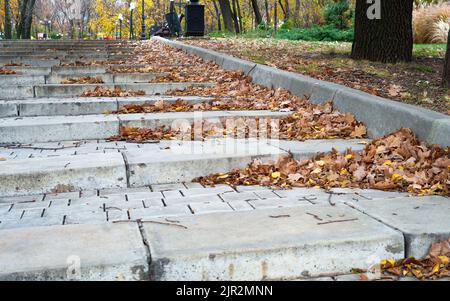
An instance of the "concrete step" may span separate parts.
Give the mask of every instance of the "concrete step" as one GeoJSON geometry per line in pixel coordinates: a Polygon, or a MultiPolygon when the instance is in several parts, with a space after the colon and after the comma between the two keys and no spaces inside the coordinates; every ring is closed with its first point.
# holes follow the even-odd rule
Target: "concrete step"
{"type": "MultiPolygon", "coordinates": [[[[105,139],[111,136],[119,134],[119,126],[154,128],[164,126],[169,127],[176,126],[180,126],[180,123],[187,123],[191,124],[195,121],[209,120],[217,120],[221,118],[234,119],[244,116],[248,116],[248,112],[242,111],[231,112],[227,111],[212,111],[210,112],[186,112],[164,113],[134,114],[110,115],[92,115],[70,116],[51,116],[4,118],[0,119],[0,143],[21,143],[44,142],[71,140],[105,139]]],[[[289,113],[262,111],[255,111],[252,117],[269,118],[279,118],[289,113]]]]}
{"type": "Polygon", "coordinates": [[[276,192],[263,187],[239,186],[235,189],[222,185],[212,188],[206,188],[194,183],[159,185],[137,189],[112,189],[71,193],[48,194],[34,197],[18,197],[23,201],[4,205],[10,207],[6,213],[0,215],[0,244],[7,246],[0,251],[0,262],[4,268],[0,273],[1,280],[80,280],[135,279],[168,280],[274,280],[306,279],[347,274],[354,268],[368,268],[385,258],[399,259],[404,256],[405,247],[402,233],[341,203],[331,206],[323,203],[315,204],[304,197],[306,190],[320,199],[335,197],[317,189],[295,189],[290,192],[300,192],[296,197],[278,197],[276,192]],[[66,273],[68,253],[80,256],[80,267],[74,274],[66,273]],[[132,254],[143,260],[141,268],[129,268],[138,260],[132,254]],[[139,246],[145,247],[147,256],[151,256],[151,262],[139,250],[139,246]]]}
{"type": "Polygon", "coordinates": [[[46,82],[45,76],[37,75],[29,75],[25,76],[21,75],[0,75],[0,87],[7,86],[13,86],[30,85],[34,85],[45,84],[46,82]]]}
{"type": "Polygon", "coordinates": [[[94,90],[98,86],[110,89],[119,88],[123,90],[140,91],[144,91],[148,95],[163,94],[170,90],[183,89],[193,86],[200,87],[210,86],[210,83],[189,83],[136,83],[114,84],[54,84],[34,85],[6,86],[2,87],[2,93],[0,96],[0,100],[22,99],[33,98],[63,97],[67,98],[72,97],[81,97],[82,94],[87,91],[94,90]]]}
{"type": "Polygon", "coordinates": [[[119,225],[80,225],[47,227],[2,231],[0,242],[1,247],[0,256],[0,279],[12,281],[25,280],[106,280],[112,281],[129,280],[148,280],[148,254],[137,224],[123,224],[119,225]]]}
{"type": "MultiPolygon", "coordinates": [[[[151,81],[156,77],[166,75],[163,73],[122,73],[118,74],[96,73],[88,73],[80,76],[72,75],[59,75],[61,74],[47,76],[46,81],[47,84],[60,84],[64,80],[69,78],[73,78],[89,76],[90,77],[101,78],[104,83],[147,83],[151,81]]],[[[1,83],[1,77],[0,80],[1,83]]]]}
{"type": "MultiPolygon", "coordinates": [[[[117,142],[107,142],[103,140],[77,140],[75,141],[64,141],[40,143],[4,144],[0,145],[0,156],[6,160],[19,160],[33,158],[55,158],[61,156],[86,154],[95,153],[113,153],[129,151],[136,151],[140,150],[148,152],[158,152],[162,149],[171,147],[172,141],[155,141],[152,143],[131,143],[119,141],[117,142]]],[[[284,141],[274,140],[261,140],[262,143],[266,143],[271,146],[280,149],[285,152],[290,151],[296,158],[301,159],[309,158],[321,152],[329,152],[332,147],[343,153],[347,148],[351,148],[356,151],[361,149],[361,140],[338,140],[317,140],[295,141],[296,146],[289,149],[284,149],[280,148],[284,141]]],[[[228,141],[228,144],[222,143],[223,139],[217,139],[225,149],[237,146],[234,142],[241,144],[246,141],[240,139],[228,141]]],[[[197,152],[202,151],[201,143],[197,142],[189,145],[194,147],[191,152],[197,152]]],[[[249,142],[255,142],[255,139],[248,139],[249,142]]]]}
{"type": "Polygon", "coordinates": [[[171,227],[154,223],[143,224],[144,232],[149,239],[150,252],[152,257],[152,263],[150,267],[151,279],[180,281],[187,280],[282,280],[323,276],[348,273],[355,267],[370,267],[375,259],[386,258],[399,259],[404,257],[404,246],[402,234],[376,221],[365,215],[345,206],[311,206],[296,208],[209,214],[195,217],[176,217],[177,223],[180,227],[171,227]],[[311,215],[327,220],[349,220],[336,227],[336,223],[322,224],[311,215]]]}
{"type": "Polygon", "coordinates": [[[121,106],[132,104],[136,104],[153,103],[158,101],[173,102],[179,99],[189,103],[197,103],[212,100],[212,98],[183,96],[184,97],[162,96],[146,96],[142,97],[128,97],[124,98],[118,97],[103,97],[99,98],[91,97],[63,98],[43,98],[23,100],[16,100],[0,101],[0,117],[18,117],[52,116],[65,115],[70,116],[103,114],[108,112],[117,111],[121,106]]]}
{"type": "MultiPolygon", "coordinates": [[[[52,71],[52,75],[73,75],[75,76],[81,74],[92,74],[107,73],[108,69],[116,65],[93,65],[91,66],[54,66],[51,71],[52,71]]],[[[130,67],[137,68],[143,68],[147,65],[138,64],[134,65],[126,64],[122,64],[117,67],[124,68],[130,67]]]]}
{"type": "MultiPolygon", "coordinates": [[[[239,141],[223,140],[202,142],[198,141],[180,141],[174,142],[166,141],[159,144],[145,144],[141,147],[122,151],[122,155],[117,149],[107,153],[99,152],[88,152],[84,154],[54,156],[35,158],[0,161],[0,196],[8,196],[55,192],[59,190],[69,191],[88,190],[107,188],[134,187],[140,187],[152,184],[170,183],[190,181],[195,177],[211,172],[223,172],[236,167],[243,167],[255,158],[267,159],[274,159],[285,152],[262,141],[239,141]]],[[[62,149],[61,153],[66,152],[73,153],[73,149],[62,149]]]]}
{"type": "Polygon", "coordinates": [[[119,153],[97,154],[93,154],[73,156],[62,156],[55,160],[55,158],[40,158],[21,160],[13,160],[5,162],[0,162],[0,195],[7,196],[64,191],[71,191],[83,189],[110,188],[127,187],[126,170],[122,155],[119,153]]]}
{"type": "MultiPolygon", "coordinates": [[[[89,190],[119,187],[140,187],[158,184],[188,182],[196,177],[211,173],[226,172],[235,168],[242,168],[258,157],[264,161],[273,160],[288,153],[274,145],[273,141],[250,139],[233,139],[227,138],[202,141],[161,141],[157,143],[141,144],[118,142],[90,141],[71,141],[48,144],[40,144],[5,145],[0,150],[0,154],[5,160],[0,162],[0,196],[24,195],[55,192],[59,187],[65,191],[89,190]]],[[[323,141],[320,151],[329,151],[338,145],[343,151],[348,147],[353,147],[358,143],[354,141],[345,142],[323,141]]],[[[302,158],[316,154],[310,150],[312,141],[299,142],[295,155],[302,158]]]]}
{"type": "Polygon", "coordinates": [[[17,58],[15,59],[0,59],[0,65],[11,64],[22,64],[31,66],[42,67],[50,67],[58,65],[62,62],[58,59],[47,59],[43,60],[37,59],[26,59],[22,60],[17,58]]]}
{"type": "Polygon", "coordinates": [[[85,84],[63,85],[59,84],[39,85],[34,86],[35,97],[77,97],[82,95],[85,91],[93,90],[97,87],[102,87],[111,89],[120,88],[124,90],[139,91],[144,91],[148,95],[163,94],[170,90],[183,89],[193,86],[196,87],[204,87],[212,85],[208,83],[139,83],[135,84],[131,83],[132,84],[85,84]]]}
{"type": "Polygon", "coordinates": [[[50,74],[53,68],[49,67],[45,67],[25,66],[8,66],[4,67],[1,67],[4,69],[17,71],[18,75],[31,76],[45,76],[50,74]]]}

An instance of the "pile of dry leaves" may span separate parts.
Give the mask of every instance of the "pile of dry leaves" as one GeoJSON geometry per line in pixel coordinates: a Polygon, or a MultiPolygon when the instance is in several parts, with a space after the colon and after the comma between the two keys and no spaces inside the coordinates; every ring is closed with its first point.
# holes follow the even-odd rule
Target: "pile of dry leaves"
{"type": "Polygon", "coordinates": [[[60,66],[69,67],[76,67],[89,66],[108,65],[122,65],[127,63],[124,61],[85,61],[87,62],[81,61],[76,61],[72,63],[61,63],[60,66]]]}
{"type": "Polygon", "coordinates": [[[0,75],[13,75],[17,74],[17,72],[13,70],[9,70],[0,68],[0,75]]]}
{"type": "Polygon", "coordinates": [[[20,63],[7,63],[9,64],[5,64],[4,67],[16,67],[27,66],[31,66],[26,64],[20,63]]]}
{"type": "Polygon", "coordinates": [[[178,134],[170,129],[165,127],[161,127],[153,129],[147,128],[140,128],[126,127],[122,126],[120,129],[120,134],[116,136],[113,136],[107,139],[107,141],[121,141],[141,143],[144,142],[166,140],[171,140],[178,134]]]}
{"type": "Polygon", "coordinates": [[[95,77],[85,76],[87,77],[72,78],[68,78],[60,82],[60,84],[103,84],[104,82],[102,78],[100,77],[95,77]]]}
{"type": "Polygon", "coordinates": [[[112,67],[108,68],[107,73],[115,74],[134,73],[148,73],[155,72],[155,68],[150,66],[146,67],[141,67],[143,68],[134,67],[112,67]]]}
{"type": "Polygon", "coordinates": [[[437,279],[445,277],[450,277],[450,239],[442,241],[433,244],[430,249],[428,255],[422,259],[409,258],[397,261],[393,260],[383,260],[380,265],[382,271],[400,277],[415,277],[422,280],[425,279],[437,279]]]}
{"type": "Polygon", "coordinates": [[[140,96],[144,96],[145,92],[140,90],[138,91],[124,90],[120,88],[116,87],[117,88],[110,88],[98,86],[93,90],[90,90],[83,92],[81,96],[84,97],[127,97],[140,96]]]}
{"type": "MultiPolygon", "coordinates": [[[[304,105],[305,108],[298,111],[283,118],[279,119],[279,127],[277,130],[280,139],[291,140],[320,139],[349,138],[363,138],[366,134],[366,130],[365,126],[357,121],[352,114],[338,112],[333,110],[331,103],[327,103],[320,105],[304,105]]],[[[234,100],[228,99],[223,100],[217,99],[201,103],[191,104],[179,99],[174,102],[157,101],[153,104],[132,104],[123,106],[120,110],[112,113],[119,114],[142,113],[167,112],[172,112],[234,110],[249,110],[250,102],[245,103],[234,100]]],[[[211,125],[207,120],[203,122],[203,138],[210,136],[211,129],[211,125]]],[[[241,129],[248,131],[249,123],[255,121],[260,122],[260,120],[242,118],[241,123],[241,129]]],[[[218,127],[224,129],[226,125],[226,119],[218,127]]],[[[250,133],[245,132],[245,136],[248,137],[250,133]]],[[[221,134],[216,130],[215,134],[221,134]]],[[[269,125],[271,120],[267,119],[269,125]]]]}
{"type": "Polygon", "coordinates": [[[335,187],[371,188],[375,189],[403,191],[419,195],[450,195],[450,164],[449,149],[444,149],[436,145],[430,146],[418,140],[410,129],[401,129],[394,133],[368,143],[363,151],[355,152],[349,149],[344,153],[340,153],[335,150],[327,154],[320,154],[309,160],[295,160],[290,156],[282,157],[276,162],[263,163],[257,159],[244,169],[237,169],[227,173],[220,173],[194,179],[194,181],[207,185],[221,184],[238,185],[258,185],[271,186],[279,188],[302,187],[323,187],[327,189],[335,187]]]}

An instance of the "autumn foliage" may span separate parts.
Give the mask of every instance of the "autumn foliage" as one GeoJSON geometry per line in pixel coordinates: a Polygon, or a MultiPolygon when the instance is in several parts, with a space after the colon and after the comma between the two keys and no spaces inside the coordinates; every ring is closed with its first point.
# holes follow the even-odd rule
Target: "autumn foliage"
{"type": "Polygon", "coordinates": [[[278,161],[266,163],[256,160],[244,169],[237,169],[227,173],[220,173],[194,179],[194,181],[207,185],[223,184],[236,185],[256,185],[271,186],[280,188],[301,187],[322,187],[326,188],[339,187],[368,188],[403,191],[420,195],[450,195],[450,165],[449,150],[435,145],[431,146],[419,141],[410,129],[400,129],[399,131],[373,141],[367,145],[363,151],[355,152],[349,149],[344,153],[340,153],[335,150],[327,154],[320,154],[309,160],[295,160],[291,157],[281,157],[278,161]]]}

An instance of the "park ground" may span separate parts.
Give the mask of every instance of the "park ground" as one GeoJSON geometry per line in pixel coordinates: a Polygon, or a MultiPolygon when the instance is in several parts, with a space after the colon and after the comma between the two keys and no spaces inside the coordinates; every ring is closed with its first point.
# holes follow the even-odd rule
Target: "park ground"
{"type": "Polygon", "coordinates": [[[262,39],[236,38],[227,37],[184,41],[190,44],[208,48],[240,58],[298,73],[322,80],[344,85],[353,88],[378,96],[406,103],[423,107],[449,115],[450,111],[450,96],[447,90],[441,86],[441,81],[446,45],[442,44],[415,44],[414,49],[414,58],[412,62],[408,63],[389,64],[365,61],[358,61],[350,59],[351,43],[345,42],[292,41],[267,38],[262,39]]]}

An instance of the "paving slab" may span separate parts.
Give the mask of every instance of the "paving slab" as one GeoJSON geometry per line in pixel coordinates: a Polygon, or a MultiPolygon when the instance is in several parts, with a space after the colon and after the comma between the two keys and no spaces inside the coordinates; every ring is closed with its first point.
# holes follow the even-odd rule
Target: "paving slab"
{"type": "Polygon", "coordinates": [[[125,166],[122,155],[112,153],[110,154],[94,154],[74,156],[63,156],[56,160],[53,158],[41,158],[22,160],[10,160],[0,162],[0,194],[2,197],[9,196],[33,194],[55,192],[63,190],[68,191],[73,191],[103,188],[126,187],[127,184],[125,166]]]}
{"type": "Polygon", "coordinates": [[[354,267],[366,267],[369,258],[400,258],[404,257],[403,239],[402,234],[350,208],[342,206],[318,206],[316,207],[266,210],[211,214],[177,217],[179,227],[154,223],[144,224],[144,230],[149,240],[152,257],[151,278],[155,280],[255,280],[294,279],[302,277],[316,277],[349,272],[354,267]],[[309,213],[320,215],[325,218],[330,214],[335,220],[352,219],[348,222],[341,222],[338,227],[334,223],[320,225],[309,213]]]}
{"type": "Polygon", "coordinates": [[[54,226],[7,230],[2,230],[0,237],[0,280],[23,280],[142,280],[148,280],[148,257],[137,224],[133,223],[122,224],[54,226]]]}
{"type": "Polygon", "coordinates": [[[20,143],[43,142],[91,139],[104,139],[119,133],[119,121],[116,116],[110,115],[88,115],[84,116],[53,116],[49,117],[45,116],[37,117],[9,118],[0,119],[0,143],[20,143]]]}
{"type": "Polygon", "coordinates": [[[1,118],[6,117],[13,117],[18,116],[19,112],[18,113],[18,108],[16,103],[8,101],[1,101],[0,99],[0,116],[1,118]]]}
{"type": "MultiPolygon", "coordinates": [[[[117,110],[117,99],[113,97],[103,98],[79,97],[74,98],[43,98],[38,99],[17,101],[15,102],[18,108],[19,115],[25,117],[46,116],[68,115],[66,116],[86,115],[101,114],[117,110]]],[[[0,108],[4,107],[0,102],[0,108]]]]}
{"type": "Polygon", "coordinates": [[[211,85],[207,83],[135,83],[137,84],[130,83],[128,84],[78,84],[68,85],[56,84],[38,85],[34,86],[35,96],[38,97],[74,97],[81,96],[85,91],[93,90],[97,87],[102,87],[110,89],[119,88],[124,90],[139,91],[143,91],[148,95],[163,94],[171,90],[183,90],[191,86],[198,87],[205,87],[211,85]]]}
{"type": "Polygon", "coordinates": [[[427,254],[431,244],[439,240],[450,238],[450,198],[434,196],[435,197],[409,197],[387,198],[375,198],[371,200],[364,198],[356,198],[346,202],[346,203],[391,227],[397,229],[402,232],[405,237],[405,245],[406,257],[412,256],[418,258],[422,258],[427,254]]]}
{"type": "Polygon", "coordinates": [[[326,153],[330,152],[334,148],[340,152],[345,152],[346,150],[351,148],[354,151],[360,151],[364,149],[365,145],[363,142],[368,141],[363,139],[354,139],[346,140],[340,139],[324,140],[319,139],[319,140],[294,141],[282,140],[268,140],[271,145],[277,146],[286,151],[291,152],[296,160],[302,160],[310,158],[318,153],[326,153]]]}
{"type": "Polygon", "coordinates": [[[16,85],[28,85],[45,84],[46,80],[45,81],[45,76],[33,75],[29,75],[25,76],[21,75],[0,75],[0,87],[16,85]]]}
{"type": "Polygon", "coordinates": [[[63,74],[57,74],[51,75],[46,78],[46,84],[60,84],[64,80],[70,78],[74,78],[88,76],[97,78],[101,78],[104,83],[147,83],[151,81],[157,77],[165,75],[164,73],[122,73],[118,74],[102,73],[87,73],[80,76],[69,74],[61,75],[63,74]]]}
{"type": "Polygon", "coordinates": [[[287,155],[282,151],[263,142],[236,142],[231,140],[223,139],[216,141],[208,141],[204,142],[196,141],[175,141],[170,145],[169,149],[160,149],[160,151],[151,153],[140,151],[125,151],[124,154],[127,159],[129,171],[129,183],[131,187],[137,187],[147,185],[173,183],[191,181],[193,178],[207,174],[228,171],[234,168],[244,167],[255,159],[258,158],[265,160],[275,159],[281,155],[287,155]]]}

